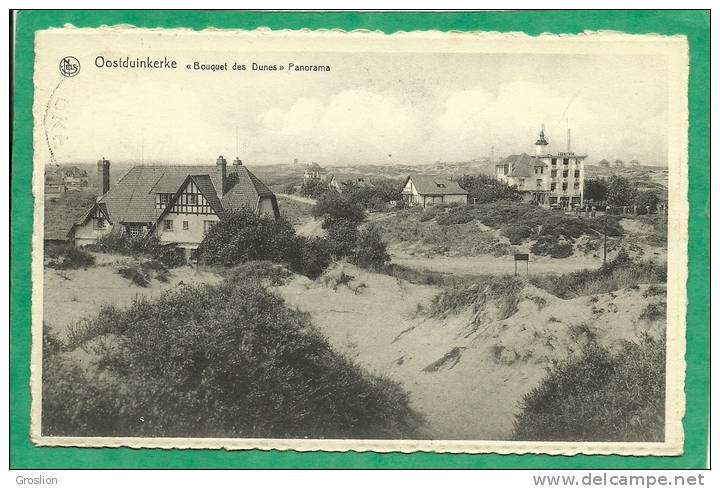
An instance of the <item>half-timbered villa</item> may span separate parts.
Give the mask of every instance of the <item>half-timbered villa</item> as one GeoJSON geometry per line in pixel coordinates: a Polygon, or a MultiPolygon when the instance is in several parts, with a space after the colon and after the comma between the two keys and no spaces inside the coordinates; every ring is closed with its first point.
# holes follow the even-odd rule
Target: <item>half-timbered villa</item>
{"type": "Polygon", "coordinates": [[[94,243],[101,237],[113,231],[126,233],[133,237],[155,235],[161,243],[173,243],[184,249],[188,258],[203,240],[206,233],[229,212],[247,208],[259,214],[279,218],[279,211],[276,197],[270,189],[264,184],[237,159],[230,167],[221,155],[215,165],[199,166],[173,165],[134,166],[110,189],[109,182],[110,162],[104,159],[98,161],[98,174],[102,194],[94,205],[70,230],[70,236],[76,247],[94,243]]]}

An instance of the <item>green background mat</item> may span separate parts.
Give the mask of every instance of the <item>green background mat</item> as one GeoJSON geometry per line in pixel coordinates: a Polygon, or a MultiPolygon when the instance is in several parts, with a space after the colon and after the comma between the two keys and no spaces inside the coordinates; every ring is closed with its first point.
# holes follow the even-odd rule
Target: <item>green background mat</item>
{"type": "Polygon", "coordinates": [[[15,469],[44,468],[478,468],[533,469],[606,468],[629,469],[658,468],[705,468],[707,462],[709,386],[709,229],[710,14],[706,11],[578,11],[358,13],[353,12],[105,11],[22,11],[17,15],[14,75],[11,217],[10,434],[10,465],[15,469]],[[60,27],[67,23],[80,27],[125,24],[141,27],[188,28],[200,30],[208,27],[250,29],[265,27],[276,29],[369,29],[387,33],[416,30],[524,32],[531,35],[546,33],[573,34],[589,30],[610,30],[636,34],[687,35],[690,50],[689,111],[689,262],[687,326],[687,375],[686,379],[687,411],[684,419],[685,449],[683,457],[663,457],[507,455],[402,454],[253,451],[133,449],[121,448],[92,449],[35,447],[29,440],[31,319],[30,313],[31,285],[30,265],[33,205],[31,190],[32,160],[33,39],[35,31],[51,27],[60,27]]]}

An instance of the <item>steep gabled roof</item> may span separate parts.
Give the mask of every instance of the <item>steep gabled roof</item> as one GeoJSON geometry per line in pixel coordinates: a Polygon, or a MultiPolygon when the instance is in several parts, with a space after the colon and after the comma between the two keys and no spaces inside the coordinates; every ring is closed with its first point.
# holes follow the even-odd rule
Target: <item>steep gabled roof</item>
{"type": "Polygon", "coordinates": [[[232,171],[228,175],[228,191],[222,196],[221,201],[223,208],[227,210],[238,210],[244,207],[255,209],[261,197],[270,196],[274,195],[272,191],[244,166],[234,165],[232,171]]]}
{"type": "Polygon", "coordinates": [[[534,172],[531,172],[531,168],[537,164],[541,164],[535,158],[525,153],[518,155],[511,155],[504,159],[502,163],[504,165],[509,165],[510,170],[507,176],[512,177],[528,177],[534,172]]]}
{"type": "Polygon", "coordinates": [[[410,179],[418,193],[422,195],[432,195],[436,196],[443,195],[467,195],[468,193],[465,189],[461,188],[458,183],[444,177],[431,175],[412,174],[405,180],[404,187],[410,179]]]}
{"type": "Polygon", "coordinates": [[[234,165],[227,167],[226,194],[222,195],[220,169],[215,165],[198,166],[172,165],[154,165],[152,166],[136,166],[126,173],[108,192],[98,199],[98,205],[102,206],[110,221],[114,223],[156,223],[165,210],[156,207],[156,194],[164,193],[176,195],[190,180],[194,182],[219,216],[225,211],[236,210],[245,207],[256,210],[260,198],[275,194],[244,166],[234,165]]]}

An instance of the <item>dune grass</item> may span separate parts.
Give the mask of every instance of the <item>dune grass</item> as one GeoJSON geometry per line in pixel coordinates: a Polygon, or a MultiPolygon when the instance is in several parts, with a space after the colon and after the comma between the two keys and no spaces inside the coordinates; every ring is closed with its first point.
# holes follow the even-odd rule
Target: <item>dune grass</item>
{"type": "Polygon", "coordinates": [[[520,404],[520,412],[516,417],[512,439],[524,441],[609,441],[658,442],[664,440],[665,364],[665,342],[646,335],[637,342],[625,342],[620,350],[614,353],[592,341],[588,342],[580,356],[574,357],[554,367],[537,387],[524,397],[520,404]]]}

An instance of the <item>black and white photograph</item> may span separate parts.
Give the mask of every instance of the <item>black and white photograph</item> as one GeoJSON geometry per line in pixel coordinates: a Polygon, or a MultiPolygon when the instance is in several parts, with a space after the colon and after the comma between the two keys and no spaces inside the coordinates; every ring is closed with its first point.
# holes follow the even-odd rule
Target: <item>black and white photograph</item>
{"type": "Polygon", "coordinates": [[[667,455],[682,453],[687,217],[687,43],[680,37],[602,33],[532,37],[520,34],[281,32],[68,27],[41,31],[35,37],[33,301],[32,440],[40,445],[359,451],[667,455]]]}

